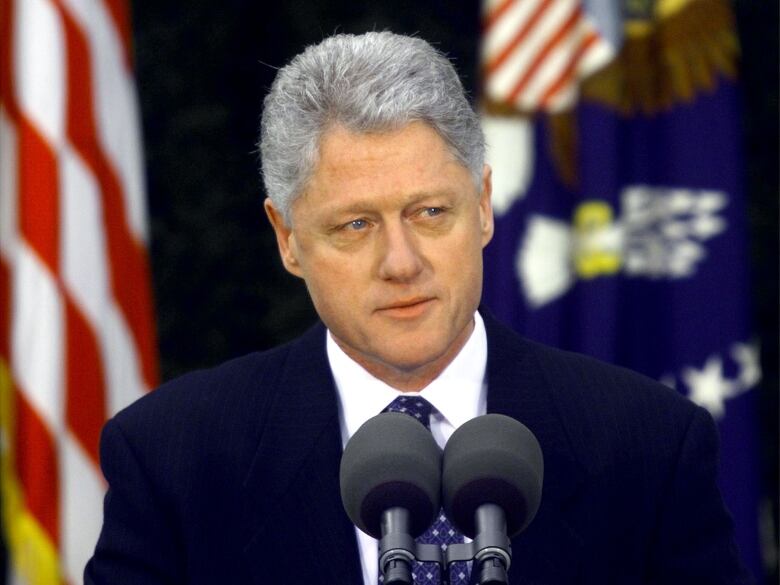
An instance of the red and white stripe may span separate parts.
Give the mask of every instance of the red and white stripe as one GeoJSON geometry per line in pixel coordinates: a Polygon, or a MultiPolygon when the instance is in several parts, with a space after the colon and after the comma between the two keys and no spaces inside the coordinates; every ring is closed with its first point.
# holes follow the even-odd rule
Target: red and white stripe
{"type": "MultiPolygon", "coordinates": [[[[156,382],[156,356],[147,255],[146,213],[138,110],[130,54],[127,9],[123,0],[0,0],[0,366],[9,374],[13,424],[3,427],[3,455],[13,464],[5,472],[3,487],[15,484],[21,492],[20,511],[32,518],[57,553],[61,583],[81,583],[83,567],[94,547],[102,519],[102,497],[105,487],[98,465],[98,438],[106,418],[149,390],[156,382]]],[[[22,555],[41,548],[41,542],[17,542],[24,530],[15,530],[15,516],[5,519],[14,583],[38,583],[42,577],[22,555]]],[[[14,496],[3,493],[4,504],[14,496]]]]}
{"type": "Polygon", "coordinates": [[[615,51],[600,33],[584,9],[581,0],[485,0],[483,14],[482,60],[485,97],[491,102],[509,106],[522,111],[558,111],[571,107],[577,98],[579,81],[610,61],[615,51]]]}

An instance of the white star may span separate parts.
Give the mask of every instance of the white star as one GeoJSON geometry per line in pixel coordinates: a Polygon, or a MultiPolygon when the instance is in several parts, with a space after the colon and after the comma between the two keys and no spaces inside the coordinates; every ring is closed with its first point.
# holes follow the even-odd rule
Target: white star
{"type": "Polygon", "coordinates": [[[748,390],[757,384],[760,380],[762,375],[759,358],[759,349],[756,344],[740,343],[736,343],[732,346],[731,353],[732,356],[739,366],[738,382],[741,390],[748,390]]]}
{"type": "Polygon", "coordinates": [[[714,191],[701,191],[695,202],[695,213],[702,214],[710,214],[718,212],[725,207],[728,203],[725,193],[714,191]]]}
{"type": "Polygon", "coordinates": [[[691,228],[693,233],[702,240],[710,238],[722,232],[726,229],[726,222],[722,218],[711,215],[704,215],[697,217],[691,221],[691,228]]]}
{"type": "Polygon", "coordinates": [[[691,367],[682,369],[682,378],[689,389],[691,400],[704,407],[717,419],[721,418],[725,413],[724,401],[738,393],[739,389],[735,383],[723,376],[723,363],[720,357],[713,355],[707,361],[701,370],[691,367]]]}
{"type": "Polygon", "coordinates": [[[671,191],[666,202],[669,210],[673,214],[677,215],[682,214],[689,213],[695,205],[696,202],[691,192],[679,189],[671,191]]]}

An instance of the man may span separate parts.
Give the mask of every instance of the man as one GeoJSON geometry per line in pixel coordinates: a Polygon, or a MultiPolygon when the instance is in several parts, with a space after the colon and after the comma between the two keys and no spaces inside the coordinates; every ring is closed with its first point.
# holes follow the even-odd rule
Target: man
{"type": "Polygon", "coordinates": [[[339,497],[338,470],[342,447],[359,426],[401,395],[423,397],[434,407],[430,428],[440,446],[462,422],[486,412],[499,412],[520,420],[537,436],[544,454],[545,476],[541,508],[531,527],[514,539],[510,583],[723,583],[747,583],[733,543],[732,526],[716,486],[716,432],[709,415],[673,392],[637,374],[522,340],[479,309],[482,280],[482,250],[492,237],[491,180],[479,124],[450,62],[423,40],[386,33],[338,35],[308,49],[280,71],[265,102],[260,143],[267,199],[265,205],[286,270],[304,279],[322,323],[294,342],[170,382],[113,418],[103,432],[102,461],[108,484],[103,532],[85,574],[87,584],[280,583],[375,585],[378,577],[376,542],[355,530],[344,513],[339,497]]]}

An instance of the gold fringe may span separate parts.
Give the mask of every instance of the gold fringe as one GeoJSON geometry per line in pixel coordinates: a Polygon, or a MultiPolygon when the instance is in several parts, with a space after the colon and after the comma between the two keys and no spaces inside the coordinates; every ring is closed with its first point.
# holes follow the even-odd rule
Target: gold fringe
{"type": "Polygon", "coordinates": [[[578,162],[579,142],[575,115],[573,109],[548,115],[546,120],[549,139],[550,156],[561,180],[568,188],[573,189],[577,186],[579,178],[578,162]]]}
{"type": "Polygon", "coordinates": [[[480,110],[492,116],[513,118],[511,117],[531,117],[535,115],[536,111],[524,110],[508,103],[490,99],[482,99],[480,105],[480,110]]]}
{"type": "Polygon", "coordinates": [[[9,552],[9,563],[13,572],[21,577],[24,582],[33,585],[57,585],[62,582],[57,549],[42,527],[25,507],[23,492],[14,471],[15,467],[13,443],[15,424],[14,407],[11,376],[6,362],[0,357],[0,448],[0,488],[2,492],[2,524],[9,552]]]}
{"type": "Polygon", "coordinates": [[[668,110],[676,104],[691,102],[701,91],[714,92],[719,76],[731,79],[736,77],[739,50],[732,11],[725,0],[662,0],[655,4],[652,19],[636,19],[626,23],[624,43],[620,54],[612,63],[585,81],[582,86],[582,99],[604,103],[629,116],[638,112],[649,115],[668,110]]]}

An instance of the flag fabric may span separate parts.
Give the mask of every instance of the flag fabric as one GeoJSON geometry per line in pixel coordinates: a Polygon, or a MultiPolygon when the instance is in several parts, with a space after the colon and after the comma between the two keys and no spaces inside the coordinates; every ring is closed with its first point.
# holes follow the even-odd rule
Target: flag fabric
{"type": "Polygon", "coordinates": [[[571,0],[490,0],[484,5],[483,72],[483,123],[488,144],[488,162],[493,166],[496,236],[486,250],[484,302],[499,316],[528,337],[635,369],[668,384],[709,410],[718,423],[721,437],[721,488],[734,520],[742,557],[757,576],[761,570],[758,530],[760,484],[756,386],[760,378],[757,349],[751,338],[747,237],[741,162],[740,106],[736,70],[738,48],[732,15],[726,0],[689,0],[627,3],[571,0]]]}
{"type": "Polygon", "coordinates": [[[109,416],[149,390],[156,383],[156,355],[146,247],[148,241],[138,108],[132,71],[128,12],[123,0],[0,0],[0,469],[3,535],[8,551],[10,584],[41,585],[81,582],[83,569],[95,546],[102,521],[102,499],[106,487],[99,468],[98,445],[101,427],[109,416]]]}

